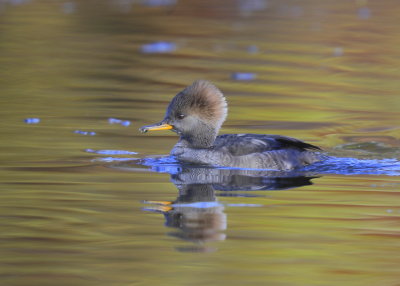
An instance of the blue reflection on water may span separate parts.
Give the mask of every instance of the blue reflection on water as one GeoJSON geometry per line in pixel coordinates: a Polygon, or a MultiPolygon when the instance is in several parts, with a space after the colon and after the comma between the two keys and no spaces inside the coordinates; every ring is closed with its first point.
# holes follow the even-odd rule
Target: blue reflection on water
{"type": "Polygon", "coordinates": [[[371,10],[367,7],[361,7],[363,8],[359,8],[357,14],[358,12],[358,17],[361,19],[366,20],[364,19],[369,19],[371,16],[371,10]]]}
{"type": "Polygon", "coordinates": [[[182,167],[180,163],[175,157],[171,156],[167,156],[165,157],[151,158],[151,157],[143,159],[140,163],[144,165],[150,167],[152,171],[153,171],[161,173],[178,174],[182,171],[182,167]]]}
{"type": "Polygon", "coordinates": [[[128,120],[123,120],[115,118],[109,118],[108,120],[109,124],[119,124],[126,127],[129,126],[130,126],[131,122],[128,120]]]}
{"type": "Polygon", "coordinates": [[[85,151],[89,153],[94,153],[104,155],[132,155],[137,154],[137,152],[122,150],[100,150],[86,149],[85,151]]]}
{"type": "Polygon", "coordinates": [[[94,136],[96,135],[96,132],[90,131],[75,130],[74,133],[77,134],[83,135],[94,136]]]}
{"type": "MultiPolygon", "coordinates": [[[[310,172],[318,174],[329,174],[352,175],[377,175],[400,176],[400,161],[396,159],[360,159],[352,158],[328,157],[324,160],[296,170],[302,172],[310,172]]],[[[141,161],[143,165],[151,167],[151,170],[154,171],[163,173],[176,174],[180,173],[182,169],[182,165],[172,156],[166,156],[168,157],[150,158],[146,158],[141,161]]],[[[219,169],[240,169],[245,170],[247,169],[239,168],[217,167],[219,169]]]]}
{"type": "Polygon", "coordinates": [[[143,5],[155,7],[153,6],[170,6],[175,5],[177,1],[175,0],[142,0],[141,2],[143,5]]]}
{"type": "Polygon", "coordinates": [[[40,118],[27,118],[23,120],[25,121],[24,122],[28,124],[36,124],[40,123],[40,118]]]}
{"type": "Polygon", "coordinates": [[[169,53],[174,51],[178,48],[177,47],[175,43],[167,42],[155,42],[153,43],[145,44],[141,46],[141,49],[140,49],[142,53],[150,54],[155,53],[169,53]]]}
{"type": "Polygon", "coordinates": [[[232,73],[231,77],[233,80],[242,81],[250,81],[256,79],[256,74],[252,73],[236,72],[234,73],[232,73]]]}
{"type": "Polygon", "coordinates": [[[124,162],[129,161],[138,160],[138,158],[126,157],[114,157],[117,156],[128,156],[137,154],[137,152],[122,150],[101,150],[85,149],[85,151],[89,153],[93,153],[101,155],[111,155],[107,157],[97,158],[93,160],[95,161],[110,162],[124,162]]]}

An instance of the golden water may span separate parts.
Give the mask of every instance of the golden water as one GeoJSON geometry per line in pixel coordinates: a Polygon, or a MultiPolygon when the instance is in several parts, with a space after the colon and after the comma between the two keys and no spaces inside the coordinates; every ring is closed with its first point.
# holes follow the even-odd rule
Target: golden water
{"type": "MultiPolygon", "coordinates": [[[[141,135],[137,127],[162,119],[166,105],[172,96],[196,79],[209,79],[221,88],[229,100],[229,116],[222,133],[269,133],[293,136],[322,147],[331,155],[369,159],[399,159],[400,61],[400,7],[396,1],[305,1],[273,0],[163,1],[167,6],[150,6],[151,1],[33,1],[0,1],[1,170],[0,215],[0,285],[7,285],[393,285],[400,285],[400,241],[400,179],[392,173],[380,175],[328,174],[312,179],[313,184],[279,191],[218,191],[209,200],[220,204],[192,212],[192,226],[168,227],[162,214],[144,209],[170,212],[168,205],[143,204],[143,201],[176,201],[179,193],[169,174],[150,172],[143,165],[125,168],[117,162],[108,163],[101,159],[107,156],[84,150],[125,150],[139,152],[134,158],[167,153],[178,138],[172,133],[141,135]],[[167,53],[142,53],[143,45],[159,41],[173,43],[177,49],[167,53]],[[232,73],[254,73],[255,79],[248,81],[233,80],[232,73]],[[129,127],[107,123],[110,117],[132,121],[129,127]],[[40,124],[25,124],[24,118],[40,117],[40,124]],[[95,136],[78,135],[75,130],[96,132],[95,136]]],[[[177,206],[174,211],[186,211],[177,206]]]]}

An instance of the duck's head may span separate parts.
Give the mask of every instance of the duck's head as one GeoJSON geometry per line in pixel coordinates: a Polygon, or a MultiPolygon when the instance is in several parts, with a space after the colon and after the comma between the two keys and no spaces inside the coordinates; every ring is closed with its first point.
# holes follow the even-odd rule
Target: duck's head
{"type": "Polygon", "coordinates": [[[151,125],[141,127],[139,131],[143,132],[169,129],[180,135],[182,140],[186,140],[192,148],[207,148],[212,146],[220,128],[224,121],[227,115],[227,104],[225,98],[220,90],[210,82],[203,80],[198,80],[177,94],[170,103],[167,109],[165,117],[161,122],[151,125]]]}

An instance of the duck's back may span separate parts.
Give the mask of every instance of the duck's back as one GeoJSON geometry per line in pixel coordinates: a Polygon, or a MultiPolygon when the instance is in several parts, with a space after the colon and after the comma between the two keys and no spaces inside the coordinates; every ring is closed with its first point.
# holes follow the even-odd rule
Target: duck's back
{"type": "Polygon", "coordinates": [[[213,148],[215,152],[222,154],[231,154],[227,157],[231,161],[230,165],[240,167],[282,169],[291,169],[307,165],[321,160],[321,155],[317,152],[320,148],[297,139],[289,137],[277,135],[249,134],[225,134],[217,137],[213,148]]]}
{"type": "Polygon", "coordinates": [[[224,134],[217,137],[214,144],[214,149],[229,153],[236,156],[248,155],[254,153],[261,153],[269,151],[288,150],[304,151],[313,150],[320,150],[320,148],[297,139],[289,137],[277,135],[253,134],[224,134]]]}

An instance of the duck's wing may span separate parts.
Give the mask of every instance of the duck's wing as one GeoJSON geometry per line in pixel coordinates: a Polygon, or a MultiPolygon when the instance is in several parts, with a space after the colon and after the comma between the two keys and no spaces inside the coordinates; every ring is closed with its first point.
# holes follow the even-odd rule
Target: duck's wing
{"type": "Polygon", "coordinates": [[[293,149],[301,151],[312,150],[322,150],[316,146],[302,141],[294,138],[284,136],[276,135],[250,134],[224,134],[226,135],[221,135],[216,138],[214,146],[215,149],[231,153],[233,155],[238,156],[245,155],[253,153],[260,153],[268,151],[282,150],[289,149],[293,149]]]}

